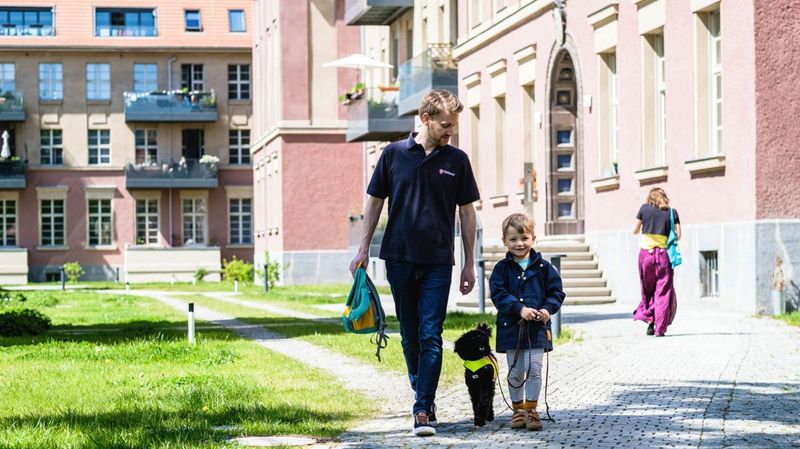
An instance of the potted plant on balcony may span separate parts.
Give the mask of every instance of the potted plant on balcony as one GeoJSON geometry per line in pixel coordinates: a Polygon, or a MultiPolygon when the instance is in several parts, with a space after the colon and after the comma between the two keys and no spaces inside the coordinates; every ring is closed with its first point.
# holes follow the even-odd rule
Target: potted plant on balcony
{"type": "Polygon", "coordinates": [[[204,167],[211,176],[216,175],[218,169],[218,165],[220,160],[217,156],[206,154],[201,157],[199,161],[202,167],[204,167]]]}
{"type": "Polygon", "coordinates": [[[339,96],[339,101],[344,105],[348,105],[355,101],[360,99],[364,97],[366,87],[364,83],[358,81],[353,88],[343,94],[339,96]]]}

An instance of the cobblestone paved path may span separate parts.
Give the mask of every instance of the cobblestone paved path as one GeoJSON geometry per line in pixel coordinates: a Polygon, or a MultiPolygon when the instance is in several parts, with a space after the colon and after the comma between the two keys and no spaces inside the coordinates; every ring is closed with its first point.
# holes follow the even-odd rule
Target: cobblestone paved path
{"type": "MultiPolygon", "coordinates": [[[[567,307],[563,323],[580,332],[583,341],[559,347],[552,353],[548,402],[556,423],[545,422],[544,432],[512,431],[509,427],[510,414],[498,393],[495,403],[498,419],[483,428],[474,429],[466,387],[460,384],[439,392],[437,417],[441,423],[436,437],[421,438],[411,435],[411,391],[404,377],[375,372],[372,384],[364,392],[385,403],[381,415],[340,436],[334,447],[342,449],[426,447],[435,448],[515,448],[529,445],[554,448],[580,447],[605,448],[681,447],[709,447],[800,448],[800,330],[776,321],[720,312],[715,301],[681,301],[676,319],[665,338],[644,336],[645,324],[631,321],[631,307],[612,305],[567,307]]],[[[305,364],[336,355],[303,342],[281,338],[255,326],[246,326],[213,311],[200,311],[197,317],[231,327],[269,349],[291,355],[303,354],[305,364]]],[[[349,370],[369,369],[349,359],[336,374],[346,380],[349,370]]],[[[158,299],[182,308],[183,304],[160,293],[158,299]]]]}

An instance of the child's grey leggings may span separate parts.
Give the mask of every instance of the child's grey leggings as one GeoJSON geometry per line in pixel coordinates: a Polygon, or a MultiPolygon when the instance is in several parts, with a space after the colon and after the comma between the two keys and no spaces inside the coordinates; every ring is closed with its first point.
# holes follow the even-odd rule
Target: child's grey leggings
{"type": "Polygon", "coordinates": [[[510,349],[507,353],[507,359],[509,370],[508,378],[509,388],[509,392],[512,402],[519,402],[523,400],[523,386],[524,388],[524,399],[527,401],[538,401],[539,396],[542,383],[542,364],[544,352],[542,348],[529,349],[521,350],[514,365],[514,360],[516,351],[510,349]]]}

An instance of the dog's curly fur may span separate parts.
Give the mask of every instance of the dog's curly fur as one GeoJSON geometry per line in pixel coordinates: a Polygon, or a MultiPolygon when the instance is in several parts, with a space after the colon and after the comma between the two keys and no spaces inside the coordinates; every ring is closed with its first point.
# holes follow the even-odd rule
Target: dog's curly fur
{"type": "MultiPolygon", "coordinates": [[[[476,373],[465,368],[465,380],[472,404],[474,415],[474,425],[482,426],[494,419],[493,402],[495,391],[495,367],[491,364],[480,368],[476,373]]],[[[477,360],[489,355],[494,360],[490,341],[492,330],[486,323],[481,323],[474,329],[463,334],[456,340],[454,351],[464,360],[477,360]]]]}

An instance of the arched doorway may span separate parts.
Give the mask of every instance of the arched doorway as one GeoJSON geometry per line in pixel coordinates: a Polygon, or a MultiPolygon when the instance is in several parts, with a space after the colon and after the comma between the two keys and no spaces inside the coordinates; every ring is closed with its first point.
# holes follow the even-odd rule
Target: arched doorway
{"type": "Polygon", "coordinates": [[[560,48],[552,61],[549,84],[549,153],[548,164],[547,221],[545,226],[546,234],[579,234],[584,232],[582,181],[581,171],[582,158],[581,151],[582,141],[579,127],[580,123],[578,115],[580,103],[576,66],[569,51],[560,48]]]}

